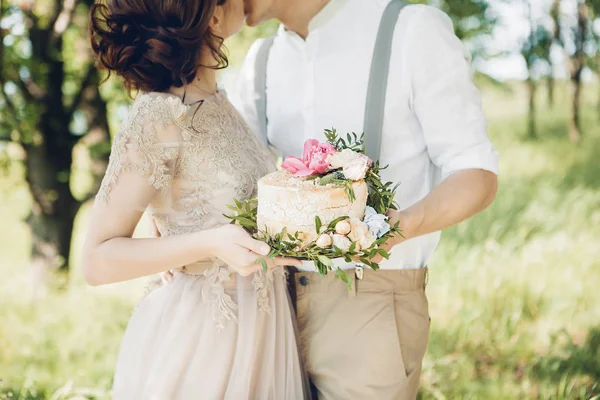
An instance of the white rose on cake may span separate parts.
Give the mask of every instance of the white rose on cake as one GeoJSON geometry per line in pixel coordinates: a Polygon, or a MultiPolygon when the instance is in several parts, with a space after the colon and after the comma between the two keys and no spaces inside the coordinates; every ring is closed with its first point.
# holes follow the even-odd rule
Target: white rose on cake
{"type": "Polygon", "coordinates": [[[346,179],[357,181],[365,178],[367,172],[372,163],[372,161],[366,156],[348,149],[345,149],[337,153],[328,155],[327,160],[330,164],[330,170],[341,169],[346,179]]]}
{"type": "Polygon", "coordinates": [[[346,236],[338,234],[333,234],[332,237],[333,246],[337,247],[338,248],[343,252],[348,252],[352,244],[351,242],[346,236]]]}

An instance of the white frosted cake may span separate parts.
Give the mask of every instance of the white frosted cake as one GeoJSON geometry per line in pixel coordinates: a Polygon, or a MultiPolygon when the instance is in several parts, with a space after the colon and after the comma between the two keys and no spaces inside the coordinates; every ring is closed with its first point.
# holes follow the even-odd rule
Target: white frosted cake
{"type": "Polygon", "coordinates": [[[350,201],[344,188],[332,184],[321,186],[316,181],[297,177],[286,171],[279,171],[268,175],[258,181],[258,200],[257,221],[258,229],[273,234],[280,233],[284,228],[287,233],[294,235],[297,231],[301,233],[300,237],[306,243],[316,239],[315,217],[319,216],[323,226],[327,226],[330,222],[339,217],[346,216],[359,219],[364,218],[368,194],[368,186],[363,179],[352,183],[355,196],[355,201],[350,201]]]}

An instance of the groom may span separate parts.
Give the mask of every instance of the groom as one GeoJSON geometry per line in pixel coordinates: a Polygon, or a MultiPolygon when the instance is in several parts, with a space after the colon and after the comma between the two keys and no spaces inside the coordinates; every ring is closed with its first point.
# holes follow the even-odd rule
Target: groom
{"type": "Polygon", "coordinates": [[[389,61],[371,63],[383,15],[391,10],[390,0],[246,0],[247,24],[253,26],[275,17],[282,23],[274,39],[258,40],[252,47],[242,68],[235,100],[236,105],[251,126],[284,156],[301,154],[304,141],[309,138],[324,139],[323,130],[334,126],[340,133],[366,131],[366,135],[380,135],[381,144],[376,150],[382,165],[390,165],[383,173],[384,180],[401,183],[396,199],[400,210],[388,212],[393,224],[398,220],[404,236],[385,245],[392,250],[390,259],[381,261],[381,271],[364,270],[351,264],[345,266],[353,278],[353,291],[330,275],[324,279],[310,271],[297,271],[293,280],[302,351],[308,372],[320,399],[414,399],[417,394],[422,361],[426,348],[430,322],[425,288],[427,281],[427,263],[438,243],[441,230],[461,222],[486,208],[494,199],[497,188],[498,157],[487,136],[480,96],[471,79],[469,61],[447,15],[429,6],[409,5],[387,19],[391,21],[389,61]],[[365,118],[377,122],[378,111],[383,122],[379,130],[365,131],[365,118]],[[385,82],[383,88],[371,89],[370,74],[374,81],[385,82]],[[387,83],[377,71],[383,66],[388,67],[387,83]],[[372,100],[383,90],[382,103],[372,100]]]}

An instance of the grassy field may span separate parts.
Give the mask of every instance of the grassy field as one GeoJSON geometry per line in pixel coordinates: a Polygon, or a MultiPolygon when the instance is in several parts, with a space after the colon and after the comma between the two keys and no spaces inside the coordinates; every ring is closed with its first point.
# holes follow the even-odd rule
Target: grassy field
{"type": "MultiPolygon", "coordinates": [[[[524,140],[526,98],[519,87],[512,93],[496,89],[485,89],[485,106],[490,119],[490,134],[501,155],[501,184],[497,199],[490,209],[473,219],[445,232],[431,266],[430,284],[428,288],[432,318],[432,329],[429,348],[424,364],[422,399],[590,399],[600,393],[600,130],[593,92],[583,113],[585,129],[583,143],[575,145],[566,140],[567,88],[559,88],[555,110],[541,109],[538,140],[524,140]]],[[[31,301],[27,261],[28,232],[18,218],[28,210],[28,197],[19,183],[6,178],[0,182],[0,326],[0,393],[11,399],[41,399],[108,398],[118,346],[132,308],[143,292],[144,281],[89,289],[83,284],[78,267],[79,251],[73,255],[72,283],[68,291],[31,301]]],[[[84,209],[78,219],[74,247],[80,247],[87,216],[84,209]]]]}

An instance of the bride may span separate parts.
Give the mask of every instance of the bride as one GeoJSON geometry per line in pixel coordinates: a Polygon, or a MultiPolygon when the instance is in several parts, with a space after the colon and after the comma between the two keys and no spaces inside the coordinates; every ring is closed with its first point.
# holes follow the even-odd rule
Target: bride
{"type": "Polygon", "coordinates": [[[244,21],[243,0],[110,0],[93,6],[91,12],[92,46],[100,65],[123,78],[128,91],[140,92],[114,141],[109,166],[95,202],[84,251],[84,276],[92,286],[129,280],[171,270],[175,271],[172,281],[153,291],[136,307],[122,342],[115,374],[113,392],[115,399],[300,399],[309,397],[299,358],[293,321],[281,265],[299,265],[297,260],[277,258],[268,262],[268,271],[262,271],[261,259],[271,251],[266,244],[253,239],[240,227],[229,225],[223,214],[235,198],[241,201],[255,195],[257,179],[274,169],[274,159],[252,134],[222,92],[216,90],[216,70],[227,65],[222,45],[223,39],[238,31],[244,21]],[[146,208],[156,222],[161,238],[132,239],[134,229],[146,208]]]}

